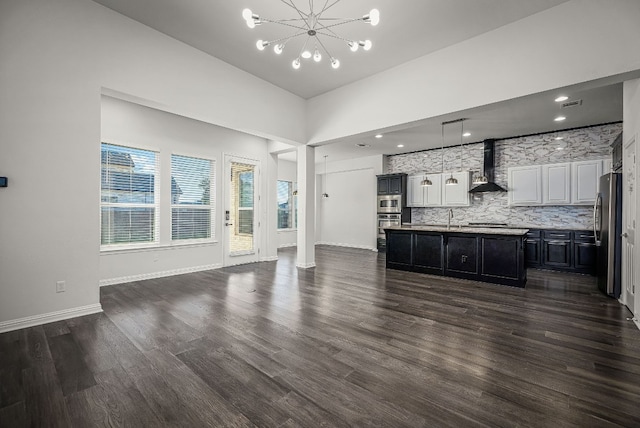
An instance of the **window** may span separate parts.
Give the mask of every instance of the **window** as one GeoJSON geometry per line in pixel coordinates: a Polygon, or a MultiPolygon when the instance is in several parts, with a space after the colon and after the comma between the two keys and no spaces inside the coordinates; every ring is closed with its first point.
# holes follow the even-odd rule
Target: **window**
{"type": "Polygon", "coordinates": [[[158,205],[156,194],[158,163],[158,156],[156,152],[102,143],[101,148],[101,242],[102,246],[142,243],[152,243],[158,241],[157,219],[158,205]]]}
{"type": "Polygon", "coordinates": [[[176,155],[171,155],[171,236],[173,240],[200,239],[209,239],[213,237],[213,221],[215,217],[213,213],[214,203],[212,199],[215,195],[213,175],[213,161],[199,158],[176,155]]]}
{"type": "Polygon", "coordinates": [[[254,190],[253,181],[254,175],[253,166],[251,166],[249,170],[238,172],[237,190],[238,194],[238,220],[237,230],[238,234],[253,235],[254,211],[254,203],[253,199],[254,195],[254,190]]]}
{"type": "Polygon", "coordinates": [[[294,187],[295,183],[288,181],[284,181],[278,180],[277,185],[278,220],[278,229],[292,229],[296,228],[297,222],[297,212],[296,199],[294,196],[294,187]]]}

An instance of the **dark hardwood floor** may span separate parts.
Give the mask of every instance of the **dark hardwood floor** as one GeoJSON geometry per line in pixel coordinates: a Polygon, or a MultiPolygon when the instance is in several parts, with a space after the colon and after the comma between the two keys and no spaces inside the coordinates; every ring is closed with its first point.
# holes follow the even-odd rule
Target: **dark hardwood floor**
{"type": "Polygon", "coordinates": [[[295,266],[295,249],[280,251],[280,261],[241,266],[101,288],[102,313],[0,335],[0,427],[182,426],[186,427],[215,426],[340,427],[344,426],[581,427],[640,426],[640,332],[628,318],[631,314],[619,303],[598,293],[594,277],[530,270],[526,289],[507,287],[384,269],[384,254],[352,249],[318,246],[316,269],[298,270],[295,266]]]}

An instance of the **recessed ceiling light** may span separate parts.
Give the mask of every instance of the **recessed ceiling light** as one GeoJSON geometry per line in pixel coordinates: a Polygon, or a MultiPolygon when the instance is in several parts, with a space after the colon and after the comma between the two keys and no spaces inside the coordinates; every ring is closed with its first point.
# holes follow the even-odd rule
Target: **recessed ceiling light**
{"type": "Polygon", "coordinates": [[[563,121],[567,118],[563,116],[559,116],[555,118],[554,121],[558,122],[563,121]]]}
{"type": "Polygon", "coordinates": [[[568,98],[570,97],[562,95],[564,96],[560,96],[555,99],[555,102],[562,102],[568,100],[568,98]]]}
{"type": "Polygon", "coordinates": [[[398,144],[397,147],[400,148],[404,147],[404,145],[402,144],[398,144]]]}
{"type": "Polygon", "coordinates": [[[559,137],[555,137],[555,140],[563,140],[564,138],[565,137],[557,136],[559,137]]]}
{"type": "Polygon", "coordinates": [[[356,143],[355,146],[361,148],[365,148],[370,147],[370,145],[365,143],[356,143]]]}
{"type": "Polygon", "coordinates": [[[382,134],[379,134],[375,135],[375,138],[379,138],[378,139],[383,137],[383,135],[382,134]]]}
{"type": "Polygon", "coordinates": [[[469,132],[465,132],[464,134],[463,132],[463,137],[467,137],[471,136],[471,133],[469,132]]]}

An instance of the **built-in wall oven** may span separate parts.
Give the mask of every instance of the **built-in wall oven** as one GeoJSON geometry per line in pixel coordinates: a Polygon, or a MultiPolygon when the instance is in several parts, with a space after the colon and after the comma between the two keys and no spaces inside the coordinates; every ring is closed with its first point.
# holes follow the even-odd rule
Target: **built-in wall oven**
{"type": "Polygon", "coordinates": [[[378,217],[378,239],[385,239],[385,233],[384,229],[390,227],[397,226],[401,225],[401,213],[395,214],[387,214],[379,213],[377,217],[378,217]]]}
{"type": "Polygon", "coordinates": [[[402,195],[378,195],[377,200],[377,210],[378,214],[385,213],[401,214],[403,209],[402,202],[402,195]]]}

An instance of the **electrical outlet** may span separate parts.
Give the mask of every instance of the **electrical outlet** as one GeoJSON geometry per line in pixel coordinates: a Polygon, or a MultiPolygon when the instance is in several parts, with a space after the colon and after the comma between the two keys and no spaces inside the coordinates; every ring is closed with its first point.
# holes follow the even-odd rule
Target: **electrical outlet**
{"type": "Polygon", "coordinates": [[[57,281],[56,284],[56,293],[66,292],[66,285],[65,281],[57,281]]]}

